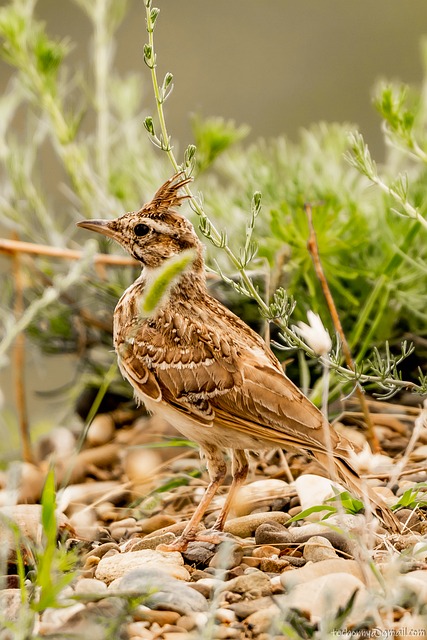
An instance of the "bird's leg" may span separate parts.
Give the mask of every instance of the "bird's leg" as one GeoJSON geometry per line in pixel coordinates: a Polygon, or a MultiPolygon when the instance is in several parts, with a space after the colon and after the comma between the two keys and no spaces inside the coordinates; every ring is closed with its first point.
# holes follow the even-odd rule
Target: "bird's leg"
{"type": "Polygon", "coordinates": [[[227,467],[220,450],[212,446],[203,446],[202,451],[206,460],[210,482],[200,502],[181,535],[175,542],[167,545],[160,545],[156,548],[161,551],[184,551],[187,547],[188,543],[196,539],[198,526],[202,519],[219,486],[223,483],[227,471],[227,467]]]}
{"type": "Polygon", "coordinates": [[[220,513],[213,527],[213,530],[222,531],[235,496],[238,489],[245,481],[247,477],[249,467],[247,457],[244,450],[236,449],[233,453],[232,473],[233,479],[226,500],[220,513]]]}

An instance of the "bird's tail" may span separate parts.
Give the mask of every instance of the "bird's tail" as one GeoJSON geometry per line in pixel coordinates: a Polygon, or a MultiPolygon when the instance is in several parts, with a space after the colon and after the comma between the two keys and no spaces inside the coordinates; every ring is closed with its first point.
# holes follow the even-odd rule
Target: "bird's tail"
{"type": "MultiPolygon", "coordinates": [[[[333,460],[336,479],[346,486],[350,492],[362,500],[367,500],[371,505],[375,513],[385,528],[391,532],[396,533],[401,532],[402,524],[397,518],[381,497],[377,494],[363,481],[345,458],[333,456],[333,460]]],[[[325,469],[329,471],[330,465],[327,454],[316,453],[316,458],[325,469]]]]}

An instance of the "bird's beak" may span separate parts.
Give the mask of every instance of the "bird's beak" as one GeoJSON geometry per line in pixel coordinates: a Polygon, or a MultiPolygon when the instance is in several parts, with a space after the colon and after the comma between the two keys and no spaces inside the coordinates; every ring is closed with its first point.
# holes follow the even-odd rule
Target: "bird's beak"
{"type": "Polygon", "coordinates": [[[117,239],[117,233],[111,226],[111,222],[107,220],[97,219],[91,220],[85,220],[77,223],[77,226],[96,232],[113,239],[117,239]]]}

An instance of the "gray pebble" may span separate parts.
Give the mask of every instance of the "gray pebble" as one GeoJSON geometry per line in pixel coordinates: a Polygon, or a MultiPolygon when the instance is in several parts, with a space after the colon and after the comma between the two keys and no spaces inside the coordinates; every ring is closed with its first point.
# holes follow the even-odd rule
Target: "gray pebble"
{"type": "Polygon", "coordinates": [[[144,605],[150,608],[174,611],[182,615],[188,615],[195,612],[205,612],[208,608],[208,604],[204,596],[197,591],[181,581],[173,578],[165,572],[157,569],[136,569],[126,574],[122,579],[118,588],[120,592],[133,593],[140,595],[144,593],[151,593],[144,601],[144,605]]]}

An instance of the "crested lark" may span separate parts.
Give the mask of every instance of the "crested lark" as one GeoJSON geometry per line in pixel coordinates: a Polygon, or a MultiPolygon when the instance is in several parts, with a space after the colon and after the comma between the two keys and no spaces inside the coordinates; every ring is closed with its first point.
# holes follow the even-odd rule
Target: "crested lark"
{"type": "Polygon", "coordinates": [[[325,425],[329,432],[336,478],[361,497],[366,494],[384,523],[395,530],[399,525],[392,513],[372,491],[364,487],[349,461],[349,451],[355,448],[326,423],[321,413],[285,375],[279,362],[260,336],[207,292],[202,247],[191,223],[174,210],[186,196],[179,195],[179,189],[191,180],[181,173],[174,176],[159,189],[152,200],[138,211],[125,214],[118,219],[81,221],[78,225],[114,239],[142,264],[142,273],[120,298],[114,313],[114,344],[122,374],[132,385],[137,400],[143,402],[149,411],[160,414],[188,438],[199,443],[207,464],[210,480],[207,490],[180,538],[168,548],[182,549],[196,537],[198,527],[209,504],[227,474],[223,450],[231,449],[233,480],[225,503],[213,529],[222,530],[236,490],[246,479],[248,467],[245,451],[278,448],[302,450],[320,462],[327,472],[330,466],[325,438],[325,425]],[[150,317],[142,317],[139,309],[145,285],[164,261],[188,249],[194,249],[196,257],[191,266],[181,274],[163,301],[150,317]]]}

